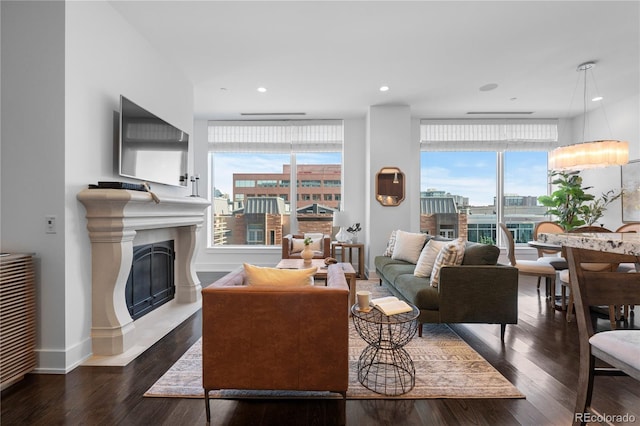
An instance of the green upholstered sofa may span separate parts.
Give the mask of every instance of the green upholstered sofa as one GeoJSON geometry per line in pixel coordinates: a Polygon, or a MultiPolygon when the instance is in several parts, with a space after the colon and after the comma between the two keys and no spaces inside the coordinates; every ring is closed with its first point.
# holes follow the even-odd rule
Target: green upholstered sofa
{"type": "Polygon", "coordinates": [[[422,335],[422,323],[489,323],[501,325],[501,340],[504,340],[506,324],[516,324],[518,317],[518,271],[514,267],[498,264],[499,248],[493,245],[475,243],[466,241],[462,266],[444,266],[441,270],[438,288],[431,286],[429,277],[425,278],[414,276],[415,264],[385,256],[375,256],[376,271],[381,283],[385,283],[395,295],[415,305],[420,309],[419,322],[419,335],[422,335]]]}

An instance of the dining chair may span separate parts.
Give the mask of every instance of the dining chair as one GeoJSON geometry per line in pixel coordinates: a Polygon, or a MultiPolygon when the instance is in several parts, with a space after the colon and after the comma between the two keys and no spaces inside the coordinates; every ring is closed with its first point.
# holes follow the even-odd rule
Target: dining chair
{"type": "Polygon", "coordinates": [[[634,223],[628,223],[624,224],[618,228],[617,228],[615,232],[620,233],[627,232],[631,232],[640,233],[640,222],[636,222],[634,223]]]}
{"type": "Polygon", "coordinates": [[[640,257],[567,247],[567,256],[571,277],[571,293],[575,295],[576,314],[579,334],[580,355],[578,383],[573,422],[574,425],[583,425],[594,418],[590,417],[595,413],[591,405],[595,376],[604,375],[627,375],[640,381],[640,329],[622,329],[597,332],[597,317],[593,313],[592,307],[603,305],[631,305],[640,304],[640,287],[637,274],[607,271],[590,271],[583,267],[587,264],[606,262],[614,263],[623,262],[640,262],[640,257]],[[611,367],[604,368],[596,367],[596,359],[603,361],[611,367]]]}
{"type": "MultiPolygon", "coordinates": [[[[555,222],[551,221],[541,221],[536,224],[533,231],[533,239],[537,240],[538,234],[543,233],[551,233],[555,234],[564,232],[564,228],[555,222]]],[[[556,262],[565,260],[561,256],[561,249],[555,249],[551,250],[547,249],[537,248],[538,256],[538,261],[547,262],[556,262]]],[[[538,277],[537,282],[537,288],[539,289],[541,281],[541,277],[538,277]]]]}
{"type": "MultiPolygon", "coordinates": [[[[570,274],[568,269],[558,271],[557,280],[561,287],[562,310],[566,310],[566,318],[569,323],[573,317],[574,304],[573,295],[570,289],[570,274]]],[[[607,228],[599,226],[590,226],[585,226],[574,228],[568,231],[570,233],[596,232],[601,233],[611,233],[612,231],[607,228]]],[[[614,265],[607,263],[593,263],[595,264],[586,265],[585,267],[593,271],[602,271],[614,269],[614,265]]],[[[619,317],[616,306],[609,306],[609,313],[613,325],[615,322],[619,317]]]]}
{"type": "Polygon", "coordinates": [[[602,226],[586,225],[578,227],[572,229],[566,232],[575,233],[608,233],[612,232],[611,230],[606,228],[602,226]]]}
{"type": "MultiPolygon", "coordinates": [[[[545,278],[546,288],[546,297],[548,298],[555,299],[555,289],[556,269],[548,263],[536,260],[517,260],[515,256],[515,245],[512,233],[503,222],[499,224],[507,240],[507,255],[511,266],[518,269],[519,274],[527,276],[533,276],[545,278]]],[[[555,305],[555,301],[553,301],[554,307],[555,305]]]]}
{"type": "MultiPolygon", "coordinates": [[[[627,223],[617,228],[615,232],[620,233],[628,233],[626,232],[636,233],[640,234],[640,222],[636,222],[632,223],[627,223]]],[[[618,272],[633,272],[637,271],[636,265],[632,263],[622,263],[618,265],[618,272]]],[[[624,315],[629,316],[634,309],[634,306],[627,306],[624,315]]]]}

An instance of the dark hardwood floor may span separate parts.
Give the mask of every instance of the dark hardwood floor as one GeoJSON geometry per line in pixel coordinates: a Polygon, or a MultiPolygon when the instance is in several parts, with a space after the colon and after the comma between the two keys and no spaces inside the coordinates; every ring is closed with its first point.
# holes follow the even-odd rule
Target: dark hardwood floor
{"type": "MultiPolygon", "coordinates": [[[[577,330],[575,322],[567,323],[564,313],[551,309],[537,293],[535,279],[522,277],[520,281],[519,324],[508,326],[504,345],[500,343],[498,325],[451,325],[456,332],[526,395],[526,399],[462,399],[375,401],[346,401],[346,425],[567,425],[571,423],[577,377],[578,359],[577,330]]],[[[143,393],[201,336],[201,316],[198,312],[126,367],[79,367],[66,375],[50,375],[30,374],[23,380],[2,392],[0,421],[3,426],[18,425],[195,425],[206,423],[204,402],[200,399],[144,398],[143,393]]],[[[216,400],[211,403],[213,425],[329,425],[339,422],[339,401],[246,401],[216,400]]],[[[624,377],[598,377],[595,382],[594,405],[606,414],[630,414],[640,424],[640,386],[637,381],[624,377]]]]}

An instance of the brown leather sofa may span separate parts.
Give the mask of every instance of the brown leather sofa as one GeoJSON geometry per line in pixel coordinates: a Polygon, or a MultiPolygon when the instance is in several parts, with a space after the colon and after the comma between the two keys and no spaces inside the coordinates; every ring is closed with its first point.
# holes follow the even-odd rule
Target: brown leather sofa
{"type": "MultiPolygon", "coordinates": [[[[304,239],[304,235],[300,234],[288,234],[283,237],[282,242],[282,259],[301,259],[301,252],[293,253],[291,252],[293,245],[293,239],[304,239]]],[[[321,242],[321,251],[314,251],[314,259],[324,259],[331,256],[331,236],[325,234],[321,242]]]]}
{"type": "Polygon", "coordinates": [[[337,265],[329,265],[327,275],[327,285],[293,287],[289,286],[247,286],[244,270],[240,269],[229,274],[202,290],[202,338],[203,384],[205,396],[207,422],[210,421],[209,391],[220,389],[261,390],[326,391],[340,393],[342,397],[342,417],[348,384],[348,306],[349,288],[341,267],[337,265]]]}

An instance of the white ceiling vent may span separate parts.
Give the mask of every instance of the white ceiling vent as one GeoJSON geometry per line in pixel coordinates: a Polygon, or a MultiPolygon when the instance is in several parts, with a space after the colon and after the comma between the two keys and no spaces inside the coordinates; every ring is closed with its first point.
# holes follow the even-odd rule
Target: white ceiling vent
{"type": "Polygon", "coordinates": [[[532,114],[535,112],[531,111],[472,111],[465,113],[468,115],[527,115],[532,114]]]}

